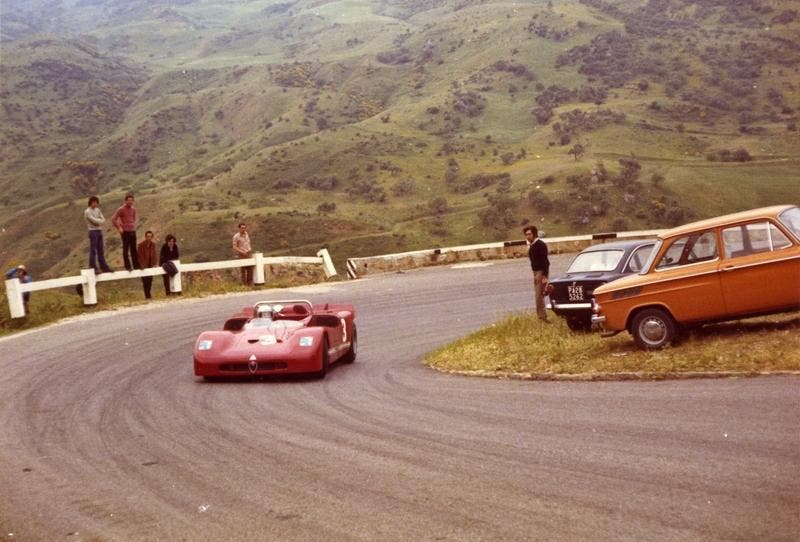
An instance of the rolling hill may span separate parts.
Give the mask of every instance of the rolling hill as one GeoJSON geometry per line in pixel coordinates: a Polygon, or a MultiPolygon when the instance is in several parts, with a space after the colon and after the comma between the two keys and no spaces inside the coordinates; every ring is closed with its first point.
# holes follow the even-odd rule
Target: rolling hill
{"type": "MultiPolygon", "coordinates": [[[[695,218],[772,203],[797,201],[799,191],[800,2],[698,0],[540,1],[444,0],[241,1],[193,0],[4,0],[0,19],[0,265],[25,261],[37,276],[73,274],[86,264],[86,236],[81,214],[88,194],[98,193],[107,218],[130,190],[136,194],[141,230],[153,229],[159,238],[175,233],[186,260],[227,259],[236,222],[249,222],[256,248],[270,254],[308,254],[329,246],[340,268],[346,257],[521,237],[521,226],[533,221],[550,236],[673,225],[695,218]]],[[[116,234],[105,235],[112,262],[120,253],[116,234]]]]}

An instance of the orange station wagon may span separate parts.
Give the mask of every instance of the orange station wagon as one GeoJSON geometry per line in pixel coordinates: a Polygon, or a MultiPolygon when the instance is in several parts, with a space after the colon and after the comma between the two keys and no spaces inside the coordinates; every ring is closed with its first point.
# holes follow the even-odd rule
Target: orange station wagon
{"type": "Polygon", "coordinates": [[[672,342],[683,327],[753,316],[800,310],[800,208],[791,204],[756,209],[691,223],[662,233],[640,273],[622,278],[601,286],[594,291],[593,324],[599,324],[603,335],[610,336],[626,329],[641,348],[658,349],[672,342]]]}

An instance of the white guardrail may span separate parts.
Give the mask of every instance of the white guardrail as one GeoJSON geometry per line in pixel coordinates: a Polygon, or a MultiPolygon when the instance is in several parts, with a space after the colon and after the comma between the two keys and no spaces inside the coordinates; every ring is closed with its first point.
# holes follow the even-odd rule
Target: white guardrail
{"type": "MultiPolygon", "coordinates": [[[[422,250],[366,257],[349,258],[346,263],[348,278],[356,279],[367,275],[394,272],[427,266],[442,265],[463,262],[525,257],[527,253],[527,245],[525,240],[516,240],[422,250]]],[[[577,252],[596,242],[601,242],[613,240],[649,238],[654,237],[666,230],[659,229],[622,232],[600,233],[576,236],[543,238],[552,254],[567,252],[577,252]]]]}
{"type": "MultiPolygon", "coordinates": [[[[167,274],[160,266],[141,270],[120,271],[98,274],[92,269],[82,269],[80,275],[68,277],[23,283],[16,277],[5,281],[6,290],[11,317],[20,318],[25,316],[23,293],[78,285],[82,285],[84,305],[97,305],[97,296],[96,283],[167,274]]],[[[245,267],[249,266],[254,267],[253,280],[254,285],[263,285],[265,281],[264,265],[322,265],[324,274],[329,277],[337,274],[327,249],[323,249],[318,252],[316,257],[264,257],[262,253],[254,253],[253,257],[233,260],[196,263],[181,263],[179,259],[173,261],[178,271],[170,280],[170,292],[177,293],[182,292],[181,277],[182,273],[245,267]]]]}

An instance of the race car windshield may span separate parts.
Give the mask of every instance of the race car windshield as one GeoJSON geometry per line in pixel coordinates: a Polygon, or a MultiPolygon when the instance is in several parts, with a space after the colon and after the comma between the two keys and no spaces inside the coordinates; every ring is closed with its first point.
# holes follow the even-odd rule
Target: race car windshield
{"type": "Polygon", "coordinates": [[[245,324],[245,329],[262,328],[268,328],[273,321],[269,318],[254,318],[245,324]]]}
{"type": "Polygon", "coordinates": [[[254,318],[245,324],[245,329],[269,329],[276,330],[274,329],[282,330],[299,328],[304,326],[303,322],[287,320],[273,320],[269,318],[254,318]]]}
{"type": "Polygon", "coordinates": [[[612,271],[617,267],[624,253],[622,250],[599,250],[595,251],[585,252],[578,255],[572,263],[566,273],[595,272],[612,271]]]}

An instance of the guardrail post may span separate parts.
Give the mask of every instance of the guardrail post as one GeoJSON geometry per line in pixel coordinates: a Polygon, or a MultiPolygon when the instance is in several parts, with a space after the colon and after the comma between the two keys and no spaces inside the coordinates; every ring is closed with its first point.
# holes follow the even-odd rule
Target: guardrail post
{"type": "Polygon", "coordinates": [[[327,279],[328,278],[337,274],[337,272],[334,266],[329,253],[327,249],[323,248],[316,254],[323,259],[323,269],[327,279]]]}
{"type": "Polygon", "coordinates": [[[10,312],[10,316],[13,318],[20,318],[25,316],[25,311],[22,291],[21,291],[20,286],[21,284],[18,278],[13,278],[5,281],[6,291],[10,312]]]}
{"type": "Polygon", "coordinates": [[[95,269],[82,269],[81,274],[83,281],[82,287],[83,293],[83,299],[84,305],[97,305],[96,280],[95,269]]]}
{"type": "Polygon", "coordinates": [[[253,281],[254,285],[263,285],[265,282],[264,260],[263,253],[257,252],[254,255],[255,263],[255,267],[253,277],[253,281]]]}
{"type": "Polygon", "coordinates": [[[171,293],[175,293],[179,294],[182,292],[182,288],[180,264],[180,260],[172,260],[175,265],[177,269],[177,273],[173,276],[169,278],[170,289],[171,293]]]}
{"type": "Polygon", "coordinates": [[[346,263],[347,273],[349,278],[352,279],[356,279],[357,277],[357,270],[356,265],[353,260],[352,258],[348,258],[346,263]]]}

